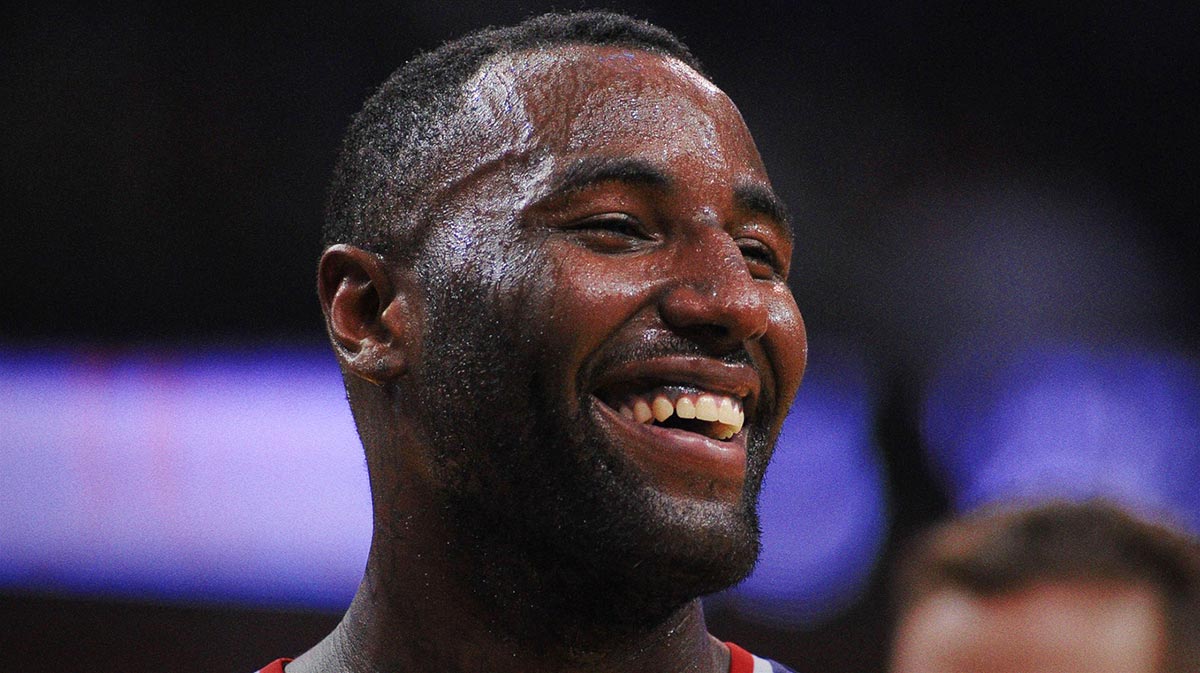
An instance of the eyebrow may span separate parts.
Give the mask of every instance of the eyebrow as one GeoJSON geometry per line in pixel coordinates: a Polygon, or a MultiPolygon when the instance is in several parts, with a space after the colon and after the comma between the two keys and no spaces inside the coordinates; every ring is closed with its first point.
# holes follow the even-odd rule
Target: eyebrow
{"type": "Polygon", "coordinates": [[[763,215],[777,222],[786,237],[790,242],[794,239],[789,212],[787,206],[770,188],[758,183],[750,182],[738,184],[734,189],[734,199],[738,206],[748,211],[763,215]]]}
{"type": "Polygon", "coordinates": [[[555,182],[552,193],[565,194],[579,191],[595,184],[612,181],[662,188],[669,188],[672,184],[671,178],[660,168],[645,160],[631,157],[585,157],[572,164],[555,182]]]}
{"type": "MultiPolygon", "coordinates": [[[[563,172],[550,190],[551,194],[562,195],[577,192],[593,185],[610,181],[668,189],[673,186],[673,179],[660,167],[644,159],[633,157],[585,157],[576,161],[563,172]]],[[[790,242],[794,239],[787,205],[768,187],[757,182],[745,181],[734,187],[734,199],[739,208],[763,215],[779,224],[780,229],[790,242]]]]}

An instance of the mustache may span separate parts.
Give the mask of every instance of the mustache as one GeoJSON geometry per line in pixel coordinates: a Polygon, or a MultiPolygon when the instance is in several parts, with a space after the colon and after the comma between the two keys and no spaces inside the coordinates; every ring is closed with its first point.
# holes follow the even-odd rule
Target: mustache
{"type": "Polygon", "coordinates": [[[750,366],[761,377],[758,364],[743,344],[734,349],[718,352],[697,342],[680,336],[671,331],[657,330],[645,333],[641,340],[623,345],[607,353],[597,364],[597,369],[606,369],[634,362],[662,357],[681,356],[703,357],[717,360],[725,364],[750,366]]]}

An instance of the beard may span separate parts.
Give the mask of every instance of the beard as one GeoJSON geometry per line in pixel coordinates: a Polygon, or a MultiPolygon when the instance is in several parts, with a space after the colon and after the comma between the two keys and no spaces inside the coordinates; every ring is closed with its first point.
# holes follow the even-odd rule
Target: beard
{"type": "MultiPolygon", "coordinates": [[[[749,425],[747,481],[736,504],[670,496],[649,483],[594,420],[591,405],[601,403],[586,390],[571,390],[562,374],[564,359],[544,332],[515,316],[528,315],[529,295],[510,296],[445,277],[427,299],[421,362],[413,369],[413,392],[401,401],[431,448],[437,503],[453,556],[473,572],[467,581],[475,597],[502,618],[504,628],[527,641],[568,643],[575,648],[587,648],[586,642],[654,627],[697,597],[732,586],[751,572],[759,551],[757,497],[773,441],[767,428],[774,407],[766,399],[749,425]]],[[[636,360],[654,354],[697,354],[698,345],[665,336],[656,343],[611,349],[603,360],[636,360]]]]}

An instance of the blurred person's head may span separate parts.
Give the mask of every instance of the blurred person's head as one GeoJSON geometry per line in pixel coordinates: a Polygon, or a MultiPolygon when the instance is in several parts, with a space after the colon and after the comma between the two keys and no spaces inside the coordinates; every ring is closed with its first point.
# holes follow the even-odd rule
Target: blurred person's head
{"type": "Polygon", "coordinates": [[[1166,526],[1146,521],[1110,504],[1095,502],[1080,504],[1056,503],[1027,508],[983,511],[947,522],[924,534],[901,560],[896,587],[898,621],[891,654],[891,673],[1180,673],[1200,670],[1200,548],[1194,540],[1166,526]]]}

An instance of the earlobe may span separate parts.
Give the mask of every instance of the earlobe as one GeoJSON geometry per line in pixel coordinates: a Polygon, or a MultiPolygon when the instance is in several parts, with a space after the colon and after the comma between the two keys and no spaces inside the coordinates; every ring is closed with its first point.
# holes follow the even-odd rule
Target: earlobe
{"type": "Polygon", "coordinates": [[[385,260],[377,254],[350,245],[340,244],[330,247],[323,253],[318,266],[318,292],[329,335],[335,351],[346,370],[363,379],[378,385],[394,380],[406,371],[411,357],[413,318],[408,295],[411,289],[393,279],[385,260]]]}

